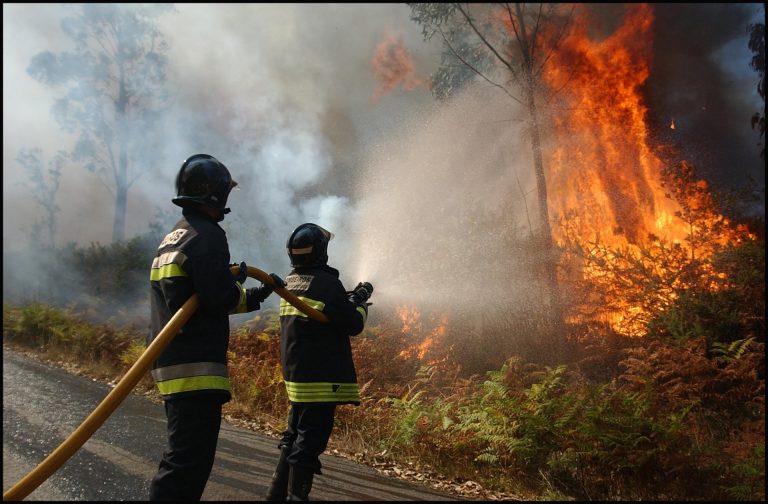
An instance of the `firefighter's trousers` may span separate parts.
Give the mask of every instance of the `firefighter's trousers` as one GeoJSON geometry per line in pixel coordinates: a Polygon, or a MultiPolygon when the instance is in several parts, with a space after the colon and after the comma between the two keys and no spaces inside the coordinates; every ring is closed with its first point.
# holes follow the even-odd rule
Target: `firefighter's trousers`
{"type": "Polygon", "coordinates": [[[321,465],[319,457],[326,449],[333,428],[336,404],[307,404],[293,403],[290,410],[287,429],[283,432],[279,447],[290,447],[291,449],[287,459],[289,464],[307,467],[313,470],[315,474],[320,474],[321,465]]]}
{"type": "Polygon", "coordinates": [[[215,456],[221,422],[222,400],[216,396],[199,395],[190,397],[165,400],[165,407],[167,419],[168,446],[159,465],[158,471],[150,483],[149,500],[199,501],[201,497],[211,472],[215,456]]]}

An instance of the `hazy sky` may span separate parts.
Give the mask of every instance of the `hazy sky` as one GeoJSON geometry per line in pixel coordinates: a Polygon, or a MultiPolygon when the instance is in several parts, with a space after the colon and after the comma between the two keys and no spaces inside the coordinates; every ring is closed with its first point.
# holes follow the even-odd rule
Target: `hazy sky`
{"type": "MultiPolygon", "coordinates": [[[[272,4],[177,4],[177,12],[162,16],[160,27],[170,45],[169,81],[178,91],[176,115],[210,121],[212,114],[240,114],[231,121],[275,125],[273,132],[290,120],[293,124],[284,128],[300,145],[295,149],[280,149],[285,143],[274,137],[272,154],[284,163],[294,191],[316,181],[328,168],[328,158],[335,155],[324,142],[335,125],[347,139],[331,140],[343,147],[350,163],[358,159],[362,145],[393,130],[411,111],[415,102],[431,100],[426,87],[407,92],[392,93],[375,102],[372,98],[377,85],[369,65],[377,46],[390,33],[403,37],[409,46],[425,52],[419,27],[409,20],[409,7],[399,4],[276,5],[272,4]],[[339,124],[328,124],[335,117],[339,124]]],[[[3,4],[3,163],[4,247],[25,238],[29,230],[29,217],[38,211],[19,183],[27,179],[15,159],[20,148],[41,147],[47,160],[59,149],[68,148],[75,137],[62,131],[49,111],[61,91],[37,82],[25,72],[32,57],[41,52],[71,50],[72,41],[62,34],[59,21],[79,8],[78,4],[3,4]]],[[[62,220],[59,242],[107,241],[111,238],[112,204],[102,185],[86,171],[76,168],[65,174],[59,194],[62,220]]],[[[128,237],[145,231],[155,205],[166,208],[173,193],[173,179],[184,157],[215,146],[188,145],[176,130],[169,132],[165,155],[157,159],[170,163],[138,182],[129,198],[128,237]]],[[[229,152],[209,152],[219,157],[240,180],[249,168],[237,165],[229,152]]],[[[278,172],[259,173],[260,184],[285,182],[278,172]]],[[[264,204],[292,197],[283,190],[264,204]]]]}

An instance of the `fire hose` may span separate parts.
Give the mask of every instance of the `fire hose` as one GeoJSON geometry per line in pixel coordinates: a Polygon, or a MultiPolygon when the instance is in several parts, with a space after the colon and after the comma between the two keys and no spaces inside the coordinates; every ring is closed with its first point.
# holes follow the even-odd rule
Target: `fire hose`
{"type": "MultiPolygon", "coordinates": [[[[33,491],[65,463],[95,432],[123,401],[173,338],[189,319],[199,306],[199,297],[194,293],[173,316],[139,358],[103,400],[68,438],[34,469],[3,494],[3,501],[12,500],[22,500],[33,491]]],[[[278,287],[267,273],[255,267],[247,266],[247,275],[273,287],[275,292],[296,308],[310,317],[321,322],[328,322],[327,316],[311,307],[289,291],[283,287],[278,287]]],[[[238,266],[232,266],[232,272],[236,273],[238,266]]]]}

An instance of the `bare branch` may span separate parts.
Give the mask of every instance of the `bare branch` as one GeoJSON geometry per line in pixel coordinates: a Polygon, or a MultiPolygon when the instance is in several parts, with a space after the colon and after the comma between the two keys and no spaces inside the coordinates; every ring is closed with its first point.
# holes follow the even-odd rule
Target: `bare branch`
{"type": "Polygon", "coordinates": [[[547,54],[543,60],[540,66],[535,70],[532,69],[534,76],[539,76],[547,62],[550,58],[556,51],[561,43],[564,37],[568,26],[573,18],[573,13],[576,6],[572,6],[571,10],[567,16],[562,28],[557,36],[554,41],[547,54]]]}
{"type": "Polygon", "coordinates": [[[512,73],[516,80],[517,76],[511,63],[507,61],[485,37],[475,25],[470,16],[469,13],[462,8],[461,4],[457,4],[457,8],[462,14],[467,22],[474,32],[501,63],[502,62],[512,73]]]}
{"type": "Polygon", "coordinates": [[[455,57],[479,76],[493,86],[500,88],[504,93],[518,103],[522,104],[521,100],[520,100],[509,92],[506,87],[490,80],[486,75],[461,56],[452,45],[443,31],[442,28],[438,27],[439,32],[445,43],[455,57]]]}

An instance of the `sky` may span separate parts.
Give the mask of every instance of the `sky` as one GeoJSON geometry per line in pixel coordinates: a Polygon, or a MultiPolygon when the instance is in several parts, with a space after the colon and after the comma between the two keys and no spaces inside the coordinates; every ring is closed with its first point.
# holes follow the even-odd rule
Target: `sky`
{"type": "MultiPolygon", "coordinates": [[[[449,103],[436,103],[425,82],[439,64],[440,48],[436,42],[424,42],[420,26],[409,19],[410,10],[406,4],[183,4],[160,17],[159,26],[170,46],[168,81],[176,94],[167,129],[147,154],[153,169],[137,181],[128,198],[127,237],[145,233],[151,220],[175,215],[173,181],[184,158],[196,153],[210,153],[226,164],[241,187],[229,197],[233,211],[224,222],[233,258],[284,275],[289,268],[284,247],[290,232],[302,222],[316,222],[337,234],[328,251],[346,283],[375,279],[383,285],[387,276],[402,278],[389,284],[392,296],[419,289],[405,284],[400,273],[419,271],[418,280],[433,274],[435,260],[444,261],[446,271],[467,271],[462,247],[443,251],[444,257],[408,257],[397,250],[416,250],[434,233],[446,233],[457,209],[470,207],[480,201],[498,205],[521,184],[530,186],[534,178],[525,170],[531,161],[518,126],[499,134],[506,112],[501,111],[491,90],[480,88],[449,103]],[[409,78],[383,90],[371,64],[382,41],[399,41],[414,64],[409,78]],[[498,173],[499,162],[515,167],[516,179],[498,173]],[[482,138],[494,138],[499,151],[481,144],[482,138]]],[[[672,114],[711,179],[719,183],[742,182],[753,176],[764,186],[764,167],[745,150],[757,143],[757,135],[749,129],[749,115],[761,106],[755,91],[757,76],[748,66],[746,21],[763,18],[762,4],[658,4],[657,57],[647,92],[653,122],[664,125],[672,114]],[[727,139],[728,149],[713,149],[713,139],[727,139]]],[[[31,224],[42,216],[25,185],[28,177],[16,160],[20,149],[40,147],[47,161],[60,149],[69,149],[77,137],[60,129],[50,110],[62,90],[39,83],[25,72],[32,57],[43,51],[72,51],[72,42],[61,30],[61,19],[73,14],[82,4],[3,3],[3,250],[23,250],[28,244],[31,224]]],[[[84,245],[111,241],[113,204],[101,181],[80,167],[66,170],[58,196],[60,215],[57,245],[73,242],[84,245]]],[[[616,4],[604,4],[606,20],[621,14],[616,4]]],[[[451,300],[450,288],[441,299],[451,300]]],[[[519,202],[515,211],[523,219],[519,202]]]]}

